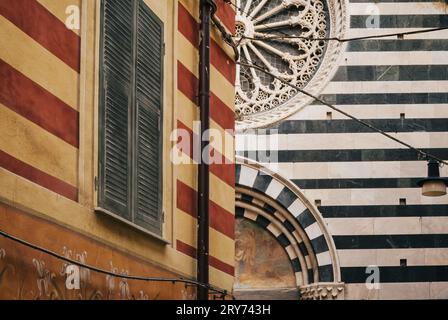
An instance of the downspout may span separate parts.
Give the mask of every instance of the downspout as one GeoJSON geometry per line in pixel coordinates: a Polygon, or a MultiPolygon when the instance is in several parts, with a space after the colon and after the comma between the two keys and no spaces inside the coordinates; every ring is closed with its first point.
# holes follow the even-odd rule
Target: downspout
{"type": "MultiPolygon", "coordinates": [[[[199,106],[200,110],[201,134],[200,138],[201,144],[201,155],[198,173],[198,213],[197,218],[198,222],[197,237],[197,281],[204,284],[209,284],[209,186],[209,152],[207,149],[209,142],[209,136],[208,132],[210,125],[209,113],[210,105],[210,23],[211,17],[216,11],[216,5],[213,0],[200,0],[200,25],[199,64],[199,106]]],[[[197,300],[208,300],[208,288],[201,286],[197,286],[197,300]]]]}

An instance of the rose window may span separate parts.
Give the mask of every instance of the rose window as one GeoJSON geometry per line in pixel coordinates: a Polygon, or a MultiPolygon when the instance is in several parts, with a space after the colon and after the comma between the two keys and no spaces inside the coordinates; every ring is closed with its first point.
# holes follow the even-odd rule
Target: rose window
{"type": "MultiPolygon", "coordinates": [[[[325,0],[237,0],[238,9],[236,19],[235,40],[238,45],[241,64],[255,65],[268,71],[286,82],[304,89],[309,85],[323,61],[329,42],[319,39],[331,37],[331,13],[325,0]]],[[[277,111],[277,116],[267,117],[267,114],[291,101],[295,96],[302,95],[290,86],[255,67],[238,65],[237,70],[235,105],[236,109],[237,127],[246,127],[262,125],[268,122],[267,118],[271,118],[271,123],[280,117],[277,111]]],[[[284,109],[281,114],[285,114],[284,109]]]]}

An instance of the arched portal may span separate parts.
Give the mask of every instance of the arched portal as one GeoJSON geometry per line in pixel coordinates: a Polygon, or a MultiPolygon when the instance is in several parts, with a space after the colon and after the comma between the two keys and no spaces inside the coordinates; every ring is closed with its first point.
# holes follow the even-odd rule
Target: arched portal
{"type": "Polygon", "coordinates": [[[265,291],[265,297],[270,299],[281,298],[342,298],[344,286],[341,282],[339,265],[334,242],[325,225],[323,218],[316,206],[307,199],[301,190],[288,180],[251,160],[238,158],[236,168],[236,215],[237,219],[236,246],[236,279],[235,294],[245,298],[255,297],[262,298],[265,291]],[[291,277],[295,280],[291,286],[291,277]]]}

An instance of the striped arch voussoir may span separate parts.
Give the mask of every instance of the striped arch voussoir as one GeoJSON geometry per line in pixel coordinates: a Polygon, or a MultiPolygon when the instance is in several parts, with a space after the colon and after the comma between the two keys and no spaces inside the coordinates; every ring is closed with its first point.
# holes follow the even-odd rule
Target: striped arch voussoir
{"type": "Polygon", "coordinates": [[[304,288],[318,284],[341,284],[339,264],[333,239],[327,229],[319,210],[307,199],[301,190],[288,180],[253,161],[243,158],[237,158],[236,173],[236,217],[245,218],[251,220],[272,234],[282,246],[290,258],[298,286],[304,288]]]}

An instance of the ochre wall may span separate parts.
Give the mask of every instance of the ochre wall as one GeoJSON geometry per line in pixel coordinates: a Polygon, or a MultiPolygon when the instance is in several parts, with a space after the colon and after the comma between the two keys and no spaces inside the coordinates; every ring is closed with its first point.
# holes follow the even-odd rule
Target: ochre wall
{"type": "MultiPolygon", "coordinates": [[[[198,69],[198,4],[196,0],[168,1],[145,0],[149,7],[164,21],[166,49],[164,82],[164,192],[163,199],[165,215],[163,242],[118,221],[95,213],[96,201],[94,178],[97,173],[97,117],[98,103],[99,1],[81,0],[0,0],[0,182],[1,228],[27,240],[60,253],[64,246],[76,252],[88,251],[88,263],[108,268],[110,261],[133,274],[154,275],[161,274],[196,277],[195,247],[196,243],[196,206],[197,174],[196,165],[174,165],[169,161],[170,151],[174,142],[170,141],[171,130],[184,127],[193,135],[193,121],[198,119],[197,95],[198,69]],[[81,30],[68,30],[65,25],[67,17],[65,10],[70,5],[81,6],[81,30]],[[76,237],[90,240],[75,246],[76,237]],[[52,229],[51,237],[44,236],[47,229],[52,229]],[[105,258],[111,255],[121,256],[116,259],[105,258]],[[103,256],[101,248],[107,248],[103,256]]],[[[232,290],[234,265],[234,164],[211,165],[210,244],[210,279],[212,284],[228,290],[232,290]]],[[[233,106],[235,67],[231,52],[223,43],[217,33],[213,32],[211,61],[212,65],[211,126],[221,132],[234,127],[233,106]]],[[[46,266],[57,273],[61,262],[28,250],[18,248],[9,241],[0,238],[0,247],[7,253],[2,262],[13,263],[24,274],[33,267],[31,258],[49,259],[46,266]]],[[[234,26],[232,7],[220,0],[217,14],[230,32],[234,26]]],[[[214,142],[215,151],[223,155],[233,164],[233,134],[226,134],[232,143],[230,153],[214,142]]],[[[160,297],[179,298],[182,292],[166,284],[161,290],[160,297]]],[[[24,279],[29,290],[36,284],[30,272],[24,279]]],[[[19,297],[6,291],[0,291],[0,297],[19,297]]],[[[13,286],[14,279],[5,274],[8,286],[13,286]]],[[[186,158],[191,156],[190,150],[182,150],[186,158]]],[[[151,299],[157,291],[147,291],[151,299]]]]}
{"type": "MultiPolygon", "coordinates": [[[[80,268],[80,290],[68,290],[64,273],[66,262],[2,237],[0,241],[0,290],[2,299],[79,299],[83,300],[104,299],[189,299],[194,298],[195,288],[182,283],[160,282],[147,282],[136,280],[128,280],[111,276],[86,269],[80,268]]],[[[113,273],[144,276],[172,278],[179,277],[176,273],[167,271],[133,255],[80,234],[57,224],[5,205],[0,205],[0,228],[8,233],[54,252],[65,257],[79,261],[113,273]]]]}

